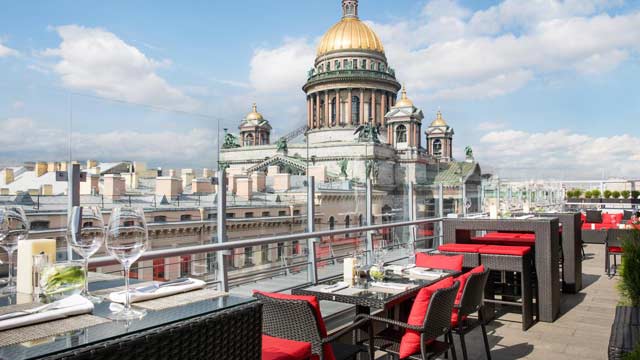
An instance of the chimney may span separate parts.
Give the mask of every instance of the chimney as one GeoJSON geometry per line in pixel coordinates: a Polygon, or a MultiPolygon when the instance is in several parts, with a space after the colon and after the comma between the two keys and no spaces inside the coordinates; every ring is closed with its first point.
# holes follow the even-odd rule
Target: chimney
{"type": "Polygon", "coordinates": [[[266,177],[265,173],[261,172],[254,172],[251,176],[252,181],[253,185],[253,192],[265,192],[266,190],[266,177]]]}
{"type": "Polygon", "coordinates": [[[177,198],[180,193],[181,181],[179,178],[173,177],[167,176],[169,177],[158,177],[156,180],[156,189],[155,194],[160,197],[165,196],[170,200],[177,198]]]}
{"type": "Polygon", "coordinates": [[[291,176],[292,175],[284,173],[286,174],[277,174],[273,175],[273,187],[275,191],[286,191],[290,190],[291,186],[291,176]]]}
{"type": "Polygon", "coordinates": [[[4,182],[4,185],[7,185],[11,183],[15,180],[14,177],[14,172],[12,168],[4,168],[2,178],[4,182]]]}
{"type": "Polygon", "coordinates": [[[94,168],[98,166],[98,162],[94,160],[87,160],[86,167],[87,169],[91,169],[94,168]]]}
{"type": "Polygon", "coordinates": [[[104,186],[103,193],[105,197],[110,198],[117,200],[121,198],[121,196],[125,194],[126,190],[126,183],[124,178],[118,174],[105,174],[104,177],[104,186]]]}
{"type": "Polygon", "coordinates": [[[205,195],[212,194],[214,191],[214,187],[211,183],[211,182],[210,178],[198,178],[192,180],[192,190],[193,194],[198,195],[205,195]]]}
{"type": "Polygon", "coordinates": [[[80,195],[95,195],[99,194],[99,184],[100,176],[96,174],[87,174],[86,182],[80,182],[80,195]]]}
{"type": "Polygon", "coordinates": [[[322,165],[318,165],[314,166],[309,166],[309,176],[311,176],[315,177],[315,182],[318,183],[325,183],[327,179],[326,172],[326,166],[322,165]]]}
{"type": "Polygon", "coordinates": [[[35,166],[35,170],[37,178],[42,176],[48,172],[48,163],[46,162],[37,162],[35,166]]]}
{"type": "Polygon", "coordinates": [[[181,175],[183,186],[186,186],[187,184],[191,184],[193,180],[195,177],[193,169],[182,169],[181,174],[181,175]]]}
{"type": "Polygon", "coordinates": [[[236,180],[237,184],[236,185],[236,192],[237,196],[241,198],[246,200],[250,200],[252,197],[252,179],[249,177],[237,177],[236,180]]]}
{"type": "Polygon", "coordinates": [[[41,187],[41,195],[46,196],[52,196],[53,194],[53,185],[51,184],[43,184],[41,187]]]}

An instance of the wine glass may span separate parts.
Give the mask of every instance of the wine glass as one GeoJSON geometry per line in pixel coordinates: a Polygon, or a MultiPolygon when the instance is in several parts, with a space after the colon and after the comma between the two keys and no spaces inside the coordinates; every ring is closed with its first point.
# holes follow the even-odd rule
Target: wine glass
{"type": "Polygon", "coordinates": [[[74,206],[71,211],[68,224],[66,236],[67,243],[71,246],[76,253],[82,257],[84,261],[85,278],[84,288],[81,294],[94,303],[101,303],[101,298],[91,295],[88,288],[88,262],[90,257],[95,254],[102,245],[104,241],[105,233],[104,223],[100,208],[96,206],[83,207],[79,206],[74,206]]]}
{"type": "Polygon", "coordinates": [[[145,315],[146,311],[142,309],[132,309],[130,303],[129,280],[129,273],[131,265],[146,251],[148,244],[148,237],[146,221],[143,209],[139,208],[122,207],[116,208],[112,211],[107,231],[106,244],[107,251],[119,261],[123,266],[125,277],[125,301],[124,308],[120,311],[111,315],[110,318],[114,320],[124,320],[139,319],[145,315]]]}
{"type": "Polygon", "coordinates": [[[28,238],[29,226],[29,222],[23,209],[18,206],[9,206],[0,208],[0,246],[7,252],[8,258],[8,279],[6,285],[1,292],[5,294],[11,294],[15,293],[16,289],[14,282],[13,274],[14,270],[13,255],[18,246],[18,242],[28,238]]]}

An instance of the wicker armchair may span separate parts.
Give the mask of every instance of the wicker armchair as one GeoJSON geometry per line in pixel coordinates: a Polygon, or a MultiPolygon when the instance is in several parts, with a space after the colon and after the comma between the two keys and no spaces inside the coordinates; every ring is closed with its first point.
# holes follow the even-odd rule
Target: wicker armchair
{"type": "Polygon", "coordinates": [[[360,345],[353,345],[338,343],[338,339],[360,327],[366,325],[366,320],[356,321],[351,325],[329,336],[322,338],[320,328],[314,310],[309,302],[302,300],[293,300],[277,299],[258,293],[253,294],[263,305],[263,313],[262,332],[267,335],[292,340],[311,343],[313,354],[318,356],[321,360],[325,359],[323,348],[325,344],[331,344],[336,360],[349,359],[354,359],[358,353],[367,351],[367,347],[360,345]]]}
{"type": "Polygon", "coordinates": [[[408,359],[423,360],[436,358],[450,351],[453,360],[457,359],[451,331],[451,319],[454,302],[460,284],[457,280],[452,287],[437,290],[430,299],[429,306],[422,326],[414,326],[400,321],[363,314],[358,316],[355,320],[369,320],[369,340],[365,342],[369,347],[369,353],[374,354],[376,350],[399,356],[400,343],[405,330],[409,329],[420,333],[421,351],[406,358],[408,359]],[[373,327],[376,322],[390,326],[378,334],[374,334],[373,327]],[[444,341],[437,340],[440,336],[444,336],[444,341]],[[394,329],[395,326],[401,331],[394,329]]]}
{"type": "Polygon", "coordinates": [[[491,360],[490,348],[488,341],[485,323],[483,316],[482,308],[485,288],[489,274],[489,270],[485,268],[484,272],[472,274],[467,280],[463,290],[462,297],[459,304],[454,305],[454,308],[457,309],[457,324],[453,327],[452,331],[460,337],[461,346],[464,360],[468,359],[465,337],[465,335],[479,326],[481,327],[487,359],[491,360]],[[467,316],[477,312],[478,314],[478,319],[471,319],[467,316]]]}

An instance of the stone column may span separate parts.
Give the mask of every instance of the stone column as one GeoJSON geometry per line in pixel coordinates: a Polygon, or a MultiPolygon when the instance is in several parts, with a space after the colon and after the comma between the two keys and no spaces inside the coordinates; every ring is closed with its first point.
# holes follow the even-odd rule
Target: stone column
{"type": "Polygon", "coordinates": [[[359,123],[364,125],[365,121],[364,115],[365,117],[364,110],[364,90],[362,87],[360,90],[360,106],[359,123]]]}
{"type": "Polygon", "coordinates": [[[383,91],[381,95],[381,123],[384,125],[386,125],[386,121],[384,117],[385,117],[387,110],[386,111],[387,97],[387,92],[385,91],[383,91]]]}
{"type": "Polygon", "coordinates": [[[310,128],[312,127],[312,106],[311,97],[309,96],[307,96],[307,105],[308,119],[307,127],[310,128]]]}
{"type": "Polygon", "coordinates": [[[329,91],[325,91],[325,104],[324,108],[325,114],[325,125],[328,127],[330,127],[331,121],[330,116],[330,112],[329,91]]]}
{"type": "Polygon", "coordinates": [[[336,90],[336,126],[340,126],[342,125],[341,116],[341,102],[340,89],[336,90]]]}
{"type": "Polygon", "coordinates": [[[372,89],[371,100],[370,99],[371,105],[371,115],[370,113],[371,119],[371,123],[372,125],[376,125],[377,121],[377,116],[376,118],[377,113],[376,108],[376,91],[372,89]]]}
{"type": "Polygon", "coordinates": [[[352,112],[352,90],[353,89],[349,88],[348,93],[348,105],[346,110],[347,112],[346,117],[346,121],[349,125],[353,125],[352,112]]]}
{"type": "Polygon", "coordinates": [[[318,93],[315,94],[316,102],[316,121],[315,128],[320,128],[320,115],[321,111],[320,104],[320,94],[318,93]]]}

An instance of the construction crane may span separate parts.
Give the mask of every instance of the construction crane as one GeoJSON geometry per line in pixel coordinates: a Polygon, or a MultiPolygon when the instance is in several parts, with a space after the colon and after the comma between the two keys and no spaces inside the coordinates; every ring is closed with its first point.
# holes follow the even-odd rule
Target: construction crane
{"type": "Polygon", "coordinates": [[[297,137],[305,133],[308,129],[307,125],[303,125],[286,134],[280,138],[285,140],[288,142],[297,137]]]}

